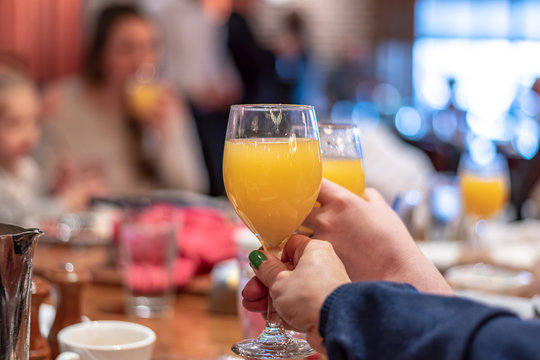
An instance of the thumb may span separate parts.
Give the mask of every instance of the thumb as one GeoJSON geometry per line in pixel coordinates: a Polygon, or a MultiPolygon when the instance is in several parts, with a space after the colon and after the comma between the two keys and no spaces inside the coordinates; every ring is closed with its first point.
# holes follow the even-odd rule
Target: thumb
{"type": "Polygon", "coordinates": [[[271,288],[275,281],[279,273],[283,271],[288,271],[287,266],[276,257],[274,255],[257,250],[255,250],[250,253],[249,257],[250,263],[257,277],[267,288],[271,288]]]}

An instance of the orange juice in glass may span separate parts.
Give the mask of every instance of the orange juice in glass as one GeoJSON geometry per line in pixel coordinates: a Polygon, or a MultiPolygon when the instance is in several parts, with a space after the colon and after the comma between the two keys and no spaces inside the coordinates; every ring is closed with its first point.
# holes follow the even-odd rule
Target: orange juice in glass
{"type": "Polygon", "coordinates": [[[143,63],[138,68],[131,80],[129,80],[126,86],[126,102],[130,113],[139,120],[144,122],[149,119],[158,104],[160,98],[163,94],[163,88],[157,79],[155,65],[148,63],[143,63]]]}
{"type": "Polygon", "coordinates": [[[501,175],[497,175],[493,177],[485,177],[465,172],[460,177],[460,184],[462,193],[463,207],[466,213],[484,219],[489,219],[499,213],[506,204],[508,199],[508,187],[506,179],[501,175]]]}
{"type": "Polygon", "coordinates": [[[321,152],[323,159],[323,177],[345,188],[359,196],[363,196],[365,189],[365,175],[363,165],[363,158],[360,137],[360,130],[356,125],[346,124],[320,123],[319,130],[321,145],[321,152]]]}
{"type": "Polygon", "coordinates": [[[258,139],[234,139],[226,141],[224,152],[224,182],[230,202],[240,217],[252,232],[257,235],[265,249],[276,253],[280,252],[286,241],[309,213],[317,197],[320,184],[321,172],[319,141],[315,139],[299,138],[262,138],[258,139]]]}
{"type": "Polygon", "coordinates": [[[474,249],[478,248],[481,235],[483,231],[480,224],[485,224],[485,221],[493,218],[501,212],[508,202],[509,194],[509,179],[508,168],[505,159],[500,155],[496,155],[488,161],[480,163],[476,161],[468,154],[464,154],[461,158],[458,171],[458,175],[461,193],[462,203],[466,219],[472,223],[469,235],[469,245],[474,249]]]}

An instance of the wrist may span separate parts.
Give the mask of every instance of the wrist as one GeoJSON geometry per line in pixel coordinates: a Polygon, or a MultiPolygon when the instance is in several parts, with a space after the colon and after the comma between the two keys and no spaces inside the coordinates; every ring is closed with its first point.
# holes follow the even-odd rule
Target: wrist
{"type": "Polygon", "coordinates": [[[386,281],[411,284],[413,286],[418,290],[422,292],[445,295],[454,295],[453,291],[442,275],[429,260],[428,261],[420,252],[418,255],[404,257],[396,262],[396,266],[387,275],[384,280],[386,281]]]}
{"type": "Polygon", "coordinates": [[[342,285],[333,290],[324,300],[320,309],[318,313],[317,321],[315,327],[320,335],[320,336],[324,338],[329,314],[332,307],[334,303],[339,296],[339,294],[345,290],[348,284],[342,284],[342,285]]]}

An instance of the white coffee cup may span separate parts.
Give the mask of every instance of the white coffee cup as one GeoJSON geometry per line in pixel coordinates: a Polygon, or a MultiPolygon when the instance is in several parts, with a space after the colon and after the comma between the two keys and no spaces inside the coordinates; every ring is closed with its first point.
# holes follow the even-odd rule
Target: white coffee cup
{"type": "Polygon", "coordinates": [[[94,321],[75,324],[62,329],[58,334],[58,341],[61,353],[56,359],[61,360],[150,360],[156,337],[155,333],[149,328],[135,323],[119,321],[94,321]]]}

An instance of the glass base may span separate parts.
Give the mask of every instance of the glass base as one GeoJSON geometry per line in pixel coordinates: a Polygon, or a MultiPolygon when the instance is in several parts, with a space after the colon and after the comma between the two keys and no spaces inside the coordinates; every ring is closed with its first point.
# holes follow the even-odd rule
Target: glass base
{"type": "Polygon", "coordinates": [[[244,358],[263,359],[299,359],[307,357],[316,353],[310,346],[307,341],[294,338],[286,332],[281,327],[271,328],[267,327],[260,336],[254,339],[245,340],[232,346],[231,350],[236,354],[244,358]]]}
{"type": "Polygon", "coordinates": [[[160,318],[170,316],[173,310],[172,303],[172,297],[168,295],[156,296],[129,296],[126,303],[126,312],[128,316],[144,318],[160,318]]]}

